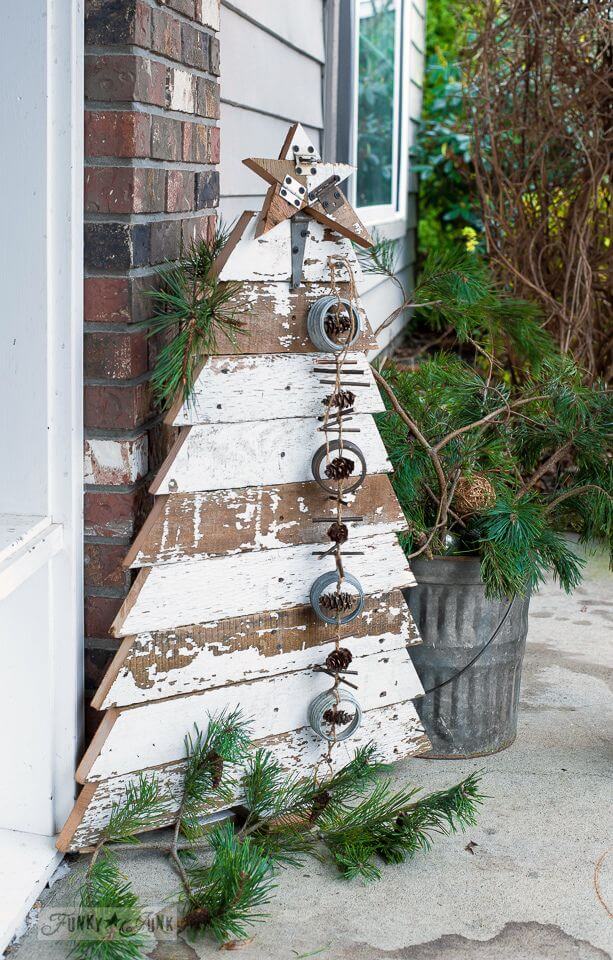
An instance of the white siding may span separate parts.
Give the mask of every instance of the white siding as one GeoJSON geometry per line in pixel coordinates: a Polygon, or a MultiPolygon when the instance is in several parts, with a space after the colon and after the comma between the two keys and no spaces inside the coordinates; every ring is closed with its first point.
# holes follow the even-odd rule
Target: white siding
{"type": "MultiPolygon", "coordinates": [[[[295,121],[302,123],[315,144],[320,147],[323,130],[324,70],[324,0],[302,0],[298,4],[283,0],[222,0],[221,29],[221,215],[226,222],[234,221],[245,209],[259,209],[266,193],[266,183],[241,163],[246,156],[276,156],[289,124],[295,121]]],[[[408,141],[412,144],[421,107],[424,62],[425,0],[406,0],[408,7],[409,78],[406,100],[409,117],[408,141]]],[[[391,235],[401,238],[398,247],[398,271],[404,281],[412,284],[415,259],[416,178],[409,176],[409,194],[406,221],[391,226],[391,235]]],[[[389,281],[368,275],[364,281],[363,292],[374,329],[399,302],[396,287],[389,281]]],[[[401,321],[381,333],[380,344],[384,348],[403,326],[401,321]]]]}

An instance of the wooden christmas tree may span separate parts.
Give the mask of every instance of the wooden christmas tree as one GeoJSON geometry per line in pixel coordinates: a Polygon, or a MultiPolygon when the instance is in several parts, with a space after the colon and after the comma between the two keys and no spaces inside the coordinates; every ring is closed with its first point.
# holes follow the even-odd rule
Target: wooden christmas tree
{"type": "Polygon", "coordinates": [[[190,398],[178,397],[166,420],[180,428],[178,439],[153,483],[154,507],[125,562],[140,571],[112,629],[123,642],[92,703],[106,714],[76,773],[83,789],[57,844],[64,851],[94,845],[112,810],[141,772],[155,770],[163,788],[179,798],[184,764],[184,736],[195,727],[206,728],[208,717],[238,707],[251,722],[251,736],[294,771],[312,771],[323,759],[334,769],[346,763],[357,746],[374,741],[382,758],[390,761],[425,751],[429,746],[411,699],[423,692],[406,648],[420,641],[400,590],[415,583],[395,534],[405,522],[387,475],[392,470],[372,415],[384,409],[365,354],[377,345],[355,288],[360,272],[352,241],[369,246],[368,233],[338,186],[351,168],[322,161],[299,125],[293,125],[277,160],[251,159],[244,161],[271,184],[261,214],[244,213],[214,266],[220,283],[236,284],[229,313],[244,324],[234,346],[202,362],[190,398]]]}

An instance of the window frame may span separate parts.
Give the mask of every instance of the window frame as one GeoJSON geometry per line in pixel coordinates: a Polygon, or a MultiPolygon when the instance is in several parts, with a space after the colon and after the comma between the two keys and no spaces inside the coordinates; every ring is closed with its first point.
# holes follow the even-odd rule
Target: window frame
{"type": "Polygon", "coordinates": [[[361,0],[354,0],[352,31],[352,65],[353,99],[350,115],[350,161],[356,168],[356,172],[349,182],[349,199],[366,226],[377,226],[381,235],[391,239],[398,238],[404,234],[407,220],[409,160],[408,156],[409,136],[409,119],[407,115],[410,83],[409,60],[410,37],[409,30],[409,0],[396,0],[396,36],[397,54],[395,58],[394,121],[394,189],[391,203],[357,207],[357,130],[359,79],[359,29],[360,21],[358,5],[361,0]]]}

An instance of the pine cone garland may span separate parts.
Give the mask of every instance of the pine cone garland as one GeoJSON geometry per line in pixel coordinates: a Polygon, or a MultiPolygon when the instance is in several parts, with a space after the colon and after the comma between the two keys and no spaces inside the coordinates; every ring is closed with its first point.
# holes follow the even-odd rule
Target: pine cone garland
{"type": "Polygon", "coordinates": [[[334,650],[327,656],[325,664],[328,669],[335,672],[339,671],[346,670],[352,661],[352,656],[351,651],[346,648],[338,647],[340,648],[334,650]]]}
{"type": "Polygon", "coordinates": [[[345,389],[341,389],[330,394],[323,402],[327,407],[335,407],[344,410],[351,408],[355,402],[356,396],[351,390],[345,389]]]}
{"type": "Polygon", "coordinates": [[[335,520],[327,530],[327,535],[331,541],[338,544],[342,544],[346,542],[349,534],[348,527],[343,523],[336,521],[335,520]]]}
{"type": "Polygon", "coordinates": [[[337,456],[328,463],[325,468],[325,475],[327,479],[336,481],[348,479],[354,471],[355,465],[353,460],[343,456],[337,456]]]}
{"type": "Polygon", "coordinates": [[[328,314],[324,321],[324,328],[327,335],[331,340],[337,341],[350,332],[352,327],[352,319],[350,315],[344,311],[336,310],[332,315],[328,314]]]}
{"type": "Polygon", "coordinates": [[[219,754],[212,750],[207,756],[207,761],[210,767],[211,777],[211,784],[214,789],[218,787],[222,779],[224,768],[224,760],[219,754]]]}
{"type": "Polygon", "coordinates": [[[205,927],[210,923],[211,917],[210,911],[203,907],[195,907],[187,912],[184,916],[178,920],[178,930],[191,929],[199,930],[205,927]]]}
{"type": "Polygon", "coordinates": [[[355,595],[345,591],[337,591],[322,594],[319,600],[320,605],[323,610],[334,613],[342,613],[351,611],[354,607],[357,599],[355,595]]]}
{"type": "Polygon", "coordinates": [[[353,720],[354,716],[341,709],[335,708],[330,708],[323,713],[323,720],[334,726],[346,726],[353,720]]]}
{"type": "Polygon", "coordinates": [[[329,791],[323,790],[314,797],[313,805],[309,817],[309,822],[313,823],[320,817],[330,801],[331,795],[329,791]]]}
{"type": "Polygon", "coordinates": [[[460,477],[456,486],[452,502],[453,508],[458,515],[462,517],[488,509],[495,501],[496,497],[494,488],[488,478],[482,474],[474,474],[470,476],[464,476],[460,477]]]}

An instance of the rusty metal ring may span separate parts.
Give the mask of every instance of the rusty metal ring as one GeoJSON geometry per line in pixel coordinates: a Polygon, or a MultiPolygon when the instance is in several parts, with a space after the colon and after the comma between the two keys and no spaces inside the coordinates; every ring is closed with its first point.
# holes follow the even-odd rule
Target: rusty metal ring
{"type": "Polygon", "coordinates": [[[320,601],[322,596],[328,587],[338,582],[339,576],[337,571],[329,571],[322,574],[313,582],[310,593],[310,602],[319,619],[329,624],[346,624],[351,622],[362,612],[364,605],[364,591],[358,579],[350,573],[344,572],[343,581],[352,586],[357,591],[356,602],[356,608],[340,618],[336,615],[326,613],[322,607],[320,601]]]}
{"type": "Polygon", "coordinates": [[[307,320],[307,332],[313,344],[321,351],[339,353],[354,344],[361,334],[361,321],[360,314],[349,300],[331,296],[324,296],[315,301],[310,308],[307,320]],[[353,329],[353,335],[350,340],[343,343],[338,343],[329,337],[325,329],[325,321],[334,309],[338,310],[344,308],[352,319],[353,329]]]}
{"type": "Polygon", "coordinates": [[[349,691],[339,691],[338,695],[340,699],[338,701],[333,688],[320,693],[310,704],[308,710],[308,718],[310,726],[318,736],[330,743],[345,740],[352,736],[360,726],[362,721],[362,711],[358,701],[349,691]],[[342,704],[350,704],[355,714],[350,723],[343,727],[337,732],[335,727],[333,735],[326,733],[323,726],[323,716],[326,711],[342,704]]]}
{"type": "Polygon", "coordinates": [[[353,454],[360,466],[360,474],[343,485],[343,494],[351,493],[361,486],[365,478],[367,469],[364,455],[357,445],[349,441],[334,440],[319,447],[313,457],[311,467],[314,479],[326,492],[336,494],[338,490],[338,482],[329,480],[321,475],[320,470],[323,462],[328,455],[328,451],[339,450],[343,456],[346,451],[353,454]]]}

